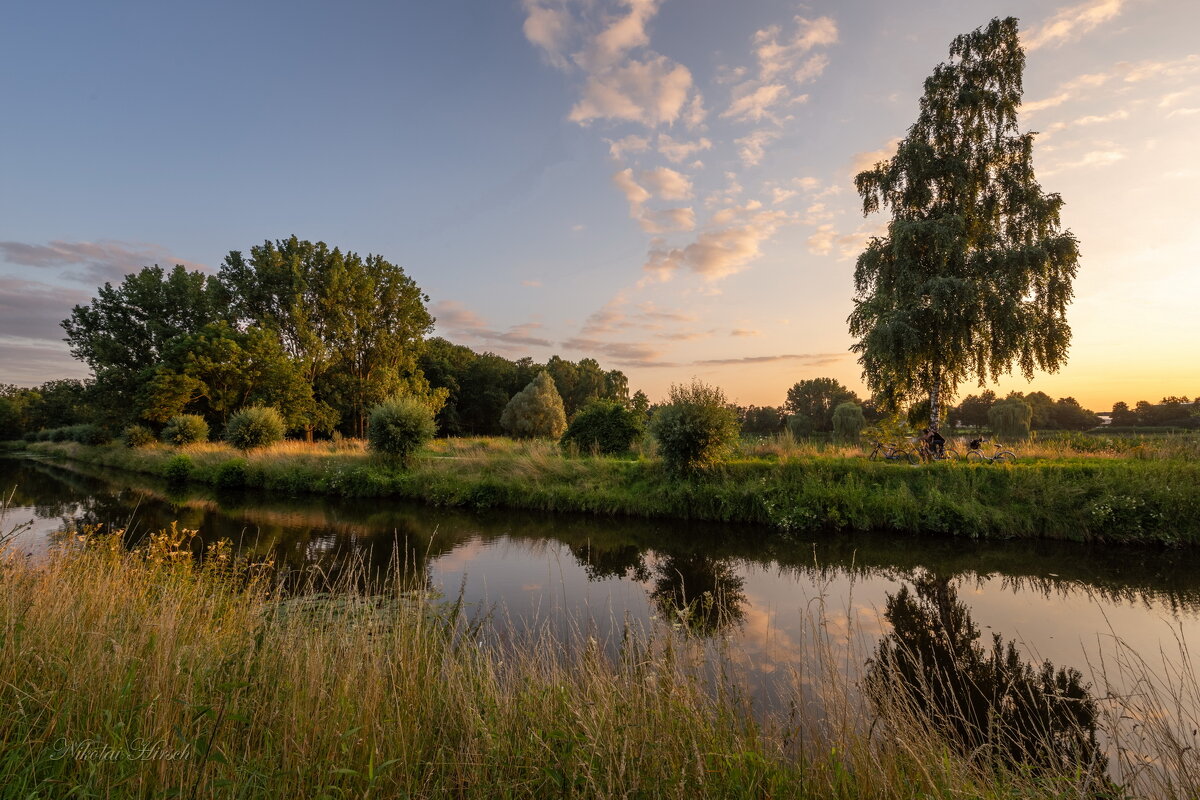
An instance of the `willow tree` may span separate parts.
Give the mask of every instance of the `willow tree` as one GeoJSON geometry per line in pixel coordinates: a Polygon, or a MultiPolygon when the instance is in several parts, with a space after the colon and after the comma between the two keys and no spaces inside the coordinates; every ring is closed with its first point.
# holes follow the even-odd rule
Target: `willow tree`
{"type": "Polygon", "coordinates": [[[1034,133],[1018,131],[1017,112],[1021,101],[1024,54],[1019,41],[1017,20],[1010,17],[956,38],[950,48],[950,62],[940,64],[925,82],[918,118],[899,145],[894,156],[855,176],[865,216],[885,208],[892,214],[885,237],[872,239],[856,263],[854,309],[848,320],[866,382],[883,403],[894,408],[906,401],[929,397],[931,427],[938,427],[942,401],[966,379],[993,380],[1017,366],[1028,380],[1036,369],[1055,372],[1066,359],[1071,332],[1065,318],[1079,255],[1077,239],[1060,228],[1061,196],[1041,191],[1031,164],[1034,133]]]}

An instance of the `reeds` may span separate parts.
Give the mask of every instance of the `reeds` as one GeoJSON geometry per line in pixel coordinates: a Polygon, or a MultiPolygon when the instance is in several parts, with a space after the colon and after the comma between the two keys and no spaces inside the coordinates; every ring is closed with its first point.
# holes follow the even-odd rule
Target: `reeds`
{"type": "MultiPolygon", "coordinates": [[[[821,608],[812,611],[812,650],[776,710],[752,708],[739,682],[735,656],[665,626],[645,630],[625,624],[617,641],[597,641],[589,624],[498,626],[490,619],[467,621],[460,602],[448,602],[399,580],[371,586],[352,577],[322,593],[281,589],[268,566],[240,562],[221,544],[196,561],[187,531],[161,532],[139,551],[127,552],[118,533],[73,540],[38,567],[5,561],[0,582],[0,796],[213,797],[580,797],[1015,798],[1092,796],[1095,785],[1070,768],[1042,770],[969,758],[940,736],[938,726],[901,702],[872,707],[858,690],[859,638],[836,633],[821,608]]],[[[1136,782],[1138,797],[1193,798],[1200,770],[1185,738],[1196,711],[1195,675],[1181,668],[1111,700],[1111,721],[1136,713],[1144,726],[1136,741],[1136,782]]],[[[1127,653],[1104,666],[1125,686],[1143,667],[1127,653]]],[[[1120,748],[1130,742],[1115,733],[1109,737],[1120,748]]],[[[1134,756],[1117,755],[1122,770],[1134,756]]]]}

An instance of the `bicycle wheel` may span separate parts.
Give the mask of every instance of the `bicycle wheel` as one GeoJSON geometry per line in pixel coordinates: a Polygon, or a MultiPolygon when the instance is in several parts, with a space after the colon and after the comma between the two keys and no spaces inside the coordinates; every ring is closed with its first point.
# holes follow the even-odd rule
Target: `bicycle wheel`
{"type": "Polygon", "coordinates": [[[920,459],[916,453],[907,451],[898,451],[896,455],[899,458],[906,460],[908,464],[913,465],[918,464],[920,459]]]}
{"type": "Polygon", "coordinates": [[[869,455],[869,460],[874,461],[879,460],[881,453],[881,445],[876,445],[869,455]]]}
{"type": "Polygon", "coordinates": [[[1016,455],[1010,451],[1000,451],[993,456],[992,460],[997,463],[1016,463],[1017,459],[1016,455]]]}
{"type": "Polygon", "coordinates": [[[983,463],[984,459],[983,453],[980,450],[974,449],[969,451],[966,456],[966,460],[970,463],[975,464],[983,463]]]}
{"type": "Polygon", "coordinates": [[[943,461],[944,460],[958,460],[959,456],[958,452],[952,448],[945,448],[941,457],[943,461]]]}

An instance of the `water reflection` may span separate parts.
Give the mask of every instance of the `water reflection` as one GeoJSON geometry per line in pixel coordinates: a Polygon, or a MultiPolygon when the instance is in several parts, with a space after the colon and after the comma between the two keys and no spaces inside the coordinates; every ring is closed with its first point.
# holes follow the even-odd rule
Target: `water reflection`
{"type": "Polygon", "coordinates": [[[1014,640],[1004,641],[1000,634],[993,634],[990,648],[980,643],[981,632],[950,578],[927,573],[888,597],[884,614],[893,630],[881,639],[866,674],[866,691],[882,717],[924,722],[947,743],[968,757],[1007,764],[1081,772],[1103,787],[1107,761],[1097,740],[1097,705],[1078,669],[1056,666],[1047,659],[1037,666],[1022,659],[1014,640]]]}
{"type": "Polygon", "coordinates": [[[654,581],[651,596],[664,617],[680,624],[692,633],[702,636],[712,636],[740,623],[745,615],[746,596],[744,592],[745,579],[738,575],[730,560],[713,558],[697,552],[669,553],[656,564],[654,581]]]}

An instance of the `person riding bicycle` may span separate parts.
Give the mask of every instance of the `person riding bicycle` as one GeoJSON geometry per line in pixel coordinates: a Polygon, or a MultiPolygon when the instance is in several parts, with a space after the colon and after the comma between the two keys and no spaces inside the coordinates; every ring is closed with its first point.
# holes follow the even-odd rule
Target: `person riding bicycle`
{"type": "Polygon", "coordinates": [[[927,452],[932,455],[940,457],[944,455],[944,450],[945,440],[938,431],[928,428],[923,429],[922,434],[919,438],[922,448],[927,452]]]}

